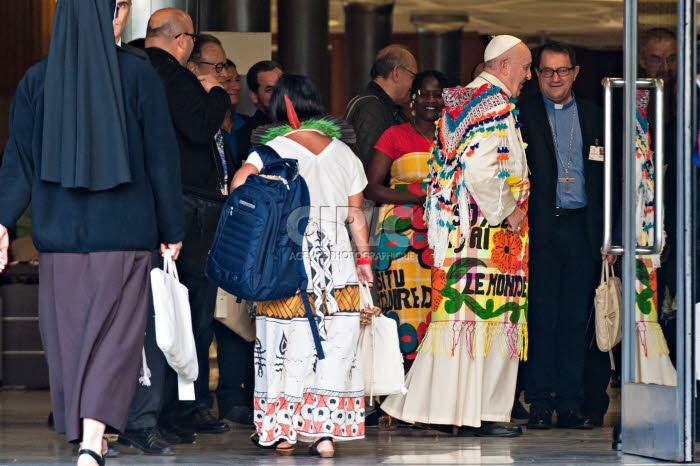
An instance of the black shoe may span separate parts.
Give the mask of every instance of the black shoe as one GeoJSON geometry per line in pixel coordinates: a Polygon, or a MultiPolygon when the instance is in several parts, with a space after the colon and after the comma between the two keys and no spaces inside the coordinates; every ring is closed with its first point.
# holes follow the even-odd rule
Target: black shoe
{"type": "Polygon", "coordinates": [[[228,411],[224,417],[226,419],[238,424],[249,426],[253,426],[254,424],[253,409],[247,406],[242,406],[238,405],[240,406],[235,406],[228,411]]]}
{"type": "Polygon", "coordinates": [[[514,426],[497,424],[493,422],[482,421],[481,427],[474,430],[474,435],[478,437],[514,437],[522,435],[522,430],[520,426],[514,426]]]}
{"type": "Polygon", "coordinates": [[[162,438],[160,431],[157,427],[151,427],[137,430],[127,430],[119,435],[118,442],[120,444],[137,448],[149,455],[172,456],[175,454],[169,443],[162,438]]]}
{"type": "Polygon", "coordinates": [[[178,419],[173,423],[185,431],[200,433],[206,433],[217,434],[226,432],[231,429],[228,425],[214,416],[210,409],[203,407],[199,407],[192,412],[178,419]]]}
{"type": "Polygon", "coordinates": [[[539,408],[531,406],[531,409],[529,415],[529,419],[527,425],[528,429],[550,429],[552,422],[552,410],[547,408],[539,408]]]}
{"type": "Polygon", "coordinates": [[[598,415],[590,415],[592,416],[587,416],[588,419],[591,424],[595,427],[602,427],[604,423],[604,416],[598,415]]]}
{"type": "Polygon", "coordinates": [[[511,418],[512,422],[521,421],[529,421],[529,413],[523,405],[519,399],[516,399],[513,406],[511,413],[511,418]]]}
{"type": "Polygon", "coordinates": [[[171,424],[165,425],[161,423],[159,430],[162,438],[171,445],[186,444],[191,444],[195,442],[196,438],[196,433],[182,430],[171,424]]]}
{"type": "Polygon", "coordinates": [[[48,428],[53,430],[54,428],[54,421],[53,412],[51,411],[48,416],[47,422],[47,426],[48,428]]]}
{"type": "Polygon", "coordinates": [[[104,458],[114,458],[119,456],[120,454],[119,450],[118,450],[112,442],[107,441],[107,449],[105,453],[103,455],[104,458]]]}
{"type": "Polygon", "coordinates": [[[376,409],[376,410],[365,417],[365,427],[378,427],[378,422],[379,418],[382,414],[382,412],[378,409],[376,409]]]}
{"type": "Polygon", "coordinates": [[[566,410],[560,416],[558,412],[558,419],[557,426],[561,428],[572,429],[591,429],[594,427],[588,418],[584,417],[580,412],[573,410],[566,410]]]}

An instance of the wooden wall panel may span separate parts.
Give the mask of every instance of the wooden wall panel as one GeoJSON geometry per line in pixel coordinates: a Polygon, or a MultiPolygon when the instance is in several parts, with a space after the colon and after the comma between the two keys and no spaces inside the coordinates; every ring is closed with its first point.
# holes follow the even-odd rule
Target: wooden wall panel
{"type": "Polygon", "coordinates": [[[4,148],[8,135],[8,114],[12,97],[20,80],[29,67],[40,60],[48,52],[51,24],[55,7],[55,0],[0,0],[0,45],[0,62],[3,68],[0,78],[0,147],[4,148]]]}

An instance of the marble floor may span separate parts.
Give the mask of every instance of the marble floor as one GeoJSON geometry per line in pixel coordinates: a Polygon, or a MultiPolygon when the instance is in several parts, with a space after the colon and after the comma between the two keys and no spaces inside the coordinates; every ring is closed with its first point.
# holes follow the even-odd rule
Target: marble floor
{"type": "MultiPolygon", "coordinates": [[[[444,464],[477,465],[629,465],[664,464],[647,458],[621,454],[610,449],[611,428],[607,427],[586,431],[561,430],[541,431],[526,431],[521,437],[513,439],[487,439],[471,437],[458,437],[431,430],[403,427],[397,431],[389,433],[368,429],[366,439],[337,445],[337,456],[333,459],[311,458],[301,444],[294,456],[284,457],[257,449],[247,440],[252,429],[234,426],[230,432],[218,435],[200,435],[194,444],[175,446],[176,456],[170,457],[145,456],[138,450],[118,445],[120,457],[107,459],[108,465],[157,465],[180,464],[205,465],[294,465],[298,464],[325,465],[440,465],[444,464]]],[[[50,410],[48,391],[27,391],[7,390],[0,392],[0,464],[76,464],[69,445],[46,426],[47,415],[50,410]]]]}

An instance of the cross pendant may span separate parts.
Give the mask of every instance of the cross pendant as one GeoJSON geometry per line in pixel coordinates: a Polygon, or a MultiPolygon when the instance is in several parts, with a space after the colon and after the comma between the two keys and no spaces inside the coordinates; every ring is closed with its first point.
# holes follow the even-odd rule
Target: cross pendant
{"type": "Polygon", "coordinates": [[[570,185],[568,184],[575,182],[575,179],[568,176],[568,172],[565,172],[565,177],[561,178],[559,178],[559,182],[561,182],[565,183],[565,192],[568,193],[570,192],[570,185]]]}

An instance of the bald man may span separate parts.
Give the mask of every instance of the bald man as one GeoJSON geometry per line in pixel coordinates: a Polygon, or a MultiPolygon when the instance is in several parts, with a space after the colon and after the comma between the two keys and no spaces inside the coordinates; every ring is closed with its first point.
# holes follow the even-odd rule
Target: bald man
{"type": "Polygon", "coordinates": [[[379,51],[375,59],[371,72],[372,81],[367,85],[366,90],[351,100],[348,104],[344,117],[354,128],[358,139],[353,149],[366,167],[371,159],[375,144],[383,132],[391,126],[408,122],[409,118],[403,113],[402,106],[409,101],[409,93],[414,77],[417,72],[417,63],[413,55],[405,47],[398,45],[390,45],[379,51]]]}
{"type": "Polygon", "coordinates": [[[208,351],[212,336],[212,328],[217,288],[207,280],[203,273],[207,252],[213,240],[220,212],[226,197],[222,194],[226,185],[224,165],[216,147],[214,137],[221,125],[230,106],[229,96],[212,73],[195,75],[185,67],[199,37],[194,32],[193,21],[184,11],[174,8],[165,8],[155,12],[149,20],[145,44],[150,60],[164,83],[170,111],[180,149],[185,210],[185,238],[183,246],[188,252],[181,255],[178,264],[180,281],[188,288],[194,336],[201,376],[195,383],[196,401],[177,402],[174,389],[164,395],[163,423],[177,431],[205,433],[220,433],[228,430],[227,425],[219,420],[209,409],[207,397],[202,392],[209,389],[203,383],[208,372],[208,351]],[[168,406],[168,397],[172,398],[172,405],[168,406]]]}

